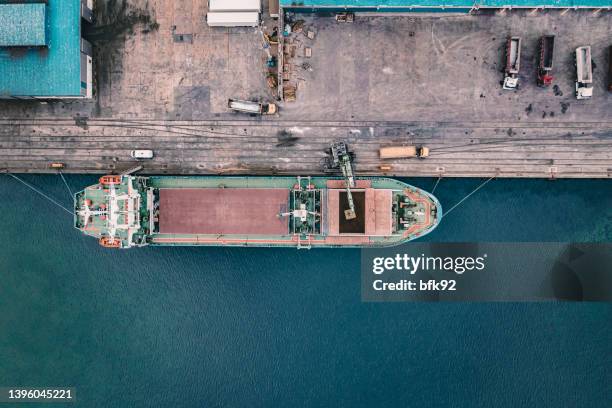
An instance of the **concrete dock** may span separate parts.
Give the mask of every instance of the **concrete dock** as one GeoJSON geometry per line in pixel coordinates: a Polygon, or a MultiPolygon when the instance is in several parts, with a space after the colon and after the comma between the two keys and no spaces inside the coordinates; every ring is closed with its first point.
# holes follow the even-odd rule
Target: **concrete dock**
{"type": "Polygon", "coordinates": [[[334,140],[346,140],[356,156],[355,165],[358,174],[385,174],[401,176],[539,177],[543,178],[574,177],[608,178],[612,176],[612,124],[600,123],[561,124],[551,123],[472,123],[412,122],[408,123],[372,122],[323,122],[235,121],[199,122],[193,121],[101,120],[97,119],[76,125],[70,120],[40,120],[0,122],[0,166],[13,172],[49,172],[49,162],[66,163],[66,172],[91,173],[119,172],[135,166],[130,154],[131,149],[148,148],[155,150],[156,158],[142,162],[144,173],[179,174],[318,174],[322,172],[327,149],[334,140]],[[428,159],[380,160],[377,153],[380,147],[400,144],[429,146],[432,154],[428,159]],[[380,165],[389,165],[393,169],[381,172],[380,165]]]}
{"type": "Polygon", "coordinates": [[[337,24],[332,17],[302,16],[305,31],[314,31],[314,39],[298,33],[287,40],[295,55],[290,62],[289,81],[297,87],[297,101],[281,103],[279,115],[256,118],[228,112],[227,98],[273,101],[277,93],[266,85],[266,56],[261,46],[261,35],[253,28],[220,29],[205,26],[206,2],[128,0],[120,14],[105,9],[106,2],[99,1],[97,26],[84,30],[95,49],[96,95],[93,101],[0,102],[0,169],[16,172],[50,172],[50,162],[66,163],[65,172],[86,173],[120,172],[136,165],[129,152],[134,149],[154,149],[156,158],[142,163],[144,173],[181,174],[321,174],[327,149],[334,140],[345,140],[355,153],[357,174],[371,175],[475,177],[610,178],[612,174],[612,94],[606,91],[612,13],[579,11],[513,12],[486,15],[434,17],[357,17],[354,24],[337,24]],[[577,101],[574,96],[574,49],[582,45],[592,45],[594,65],[594,95],[591,100],[577,101]],[[524,39],[519,91],[501,91],[505,37],[519,34],[524,39]],[[555,33],[554,87],[544,89],[535,86],[538,37],[555,33]],[[431,151],[430,158],[381,162],[378,157],[378,148],[393,145],[427,145],[431,151]],[[312,56],[304,57],[305,47],[311,48],[312,56]],[[380,171],[381,164],[392,169],[380,171]]]}

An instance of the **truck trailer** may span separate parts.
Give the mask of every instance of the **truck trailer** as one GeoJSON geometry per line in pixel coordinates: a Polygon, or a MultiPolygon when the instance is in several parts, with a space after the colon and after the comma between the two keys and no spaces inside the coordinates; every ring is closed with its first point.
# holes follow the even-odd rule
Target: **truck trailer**
{"type": "Polygon", "coordinates": [[[271,115],[277,113],[277,108],[276,104],[272,103],[263,103],[251,101],[245,101],[232,99],[228,99],[228,108],[235,111],[253,114],[262,115],[271,115]]]}
{"type": "Polygon", "coordinates": [[[537,82],[538,86],[547,87],[551,85],[554,79],[551,74],[553,66],[553,59],[554,43],[555,37],[552,35],[546,35],[541,37],[540,42],[539,62],[537,76],[537,82]]]}
{"type": "Polygon", "coordinates": [[[519,37],[510,37],[507,42],[506,51],[506,62],[505,75],[502,89],[509,90],[517,89],[519,84],[519,78],[518,76],[520,68],[521,39],[520,37],[519,37]]]}
{"type": "Polygon", "coordinates": [[[576,97],[578,100],[589,99],[592,97],[593,91],[593,78],[592,71],[591,48],[590,46],[584,46],[576,48],[576,72],[577,78],[575,86],[576,86],[576,97]]]}
{"type": "Polygon", "coordinates": [[[381,159],[400,159],[417,157],[420,158],[425,158],[429,156],[429,148],[424,146],[391,146],[387,147],[381,147],[379,150],[379,155],[381,159]]]}

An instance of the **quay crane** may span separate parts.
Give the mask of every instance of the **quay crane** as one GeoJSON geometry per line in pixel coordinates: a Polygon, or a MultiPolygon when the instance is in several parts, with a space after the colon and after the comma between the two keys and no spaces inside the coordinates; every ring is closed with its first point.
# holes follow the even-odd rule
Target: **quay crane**
{"type": "Polygon", "coordinates": [[[355,211],[355,207],[351,191],[351,189],[356,187],[352,165],[351,158],[346,145],[344,142],[337,142],[331,145],[332,163],[334,168],[340,168],[345,179],[346,185],[347,200],[350,208],[344,211],[345,218],[348,220],[355,219],[357,216],[355,211]]]}

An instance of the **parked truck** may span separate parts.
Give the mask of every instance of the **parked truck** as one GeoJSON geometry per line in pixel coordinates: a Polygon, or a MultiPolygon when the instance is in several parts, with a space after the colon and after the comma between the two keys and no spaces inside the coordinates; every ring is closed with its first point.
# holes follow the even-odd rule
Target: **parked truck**
{"type": "Polygon", "coordinates": [[[593,78],[592,71],[591,48],[590,46],[584,46],[576,48],[576,72],[577,78],[575,86],[576,86],[576,97],[578,100],[589,99],[592,97],[593,91],[593,78]]]}
{"type": "Polygon", "coordinates": [[[381,159],[395,159],[410,158],[417,157],[422,159],[429,156],[429,148],[424,146],[392,146],[388,147],[384,147],[380,148],[379,153],[381,159]]]}
{"type": "Polygon", "coordinates": [[[520,59],[521,47],[521,37],[510,37],[507,42],[506,49],[506,62],[505,75],[503,85],[503,89],[508,90],[513,90],[518,88],[519,82],[520,59]]]}
{"type": "Polygon", "coordinates": [[[277,113],[277,108],[276,104],[272,103],[263,103],[251,101],[245,101],[232,99],[228,99],[228,105],[229,109],[240,112],[251,113],[249,114],[270,115],[277,113]]]}
{"type": "Polygon", "coordinates": [[[546,35],[541,37],[540,42],[539,64],[537,74],[537,85],[543,87],[547,87],[551,85],[554,79],[552,75],[554,43],[555,37],[552,35],[546,35]]]}

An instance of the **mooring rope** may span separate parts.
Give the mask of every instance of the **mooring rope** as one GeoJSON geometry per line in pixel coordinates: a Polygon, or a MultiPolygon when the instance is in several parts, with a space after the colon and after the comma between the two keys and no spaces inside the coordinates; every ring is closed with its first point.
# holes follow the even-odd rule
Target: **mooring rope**
{"type": "Polygon", "coordinates": [[[71,198],[74,196],[74,195],[71,190],[63,174],[60,169],[58,172],[62,179],[66,187],[67,188],[71,198]]]}
{"type": "Polygon", "coordinates": [[[438,178],[433,188],[432,193],[433,194],[434,194],[437,187],[442,178],[443,177],[438,177],[438,178]]]}
{"type": "Polygon", "coordinates": [[[38,189],[32,185],[21,179],[15,175],[9,172],[5,173],[10,176],[26,186],[37,193],[45,198],[71,215],[74,215],[74,212],[65,207],[57,201],[52,198],[38,189]]]}
{"type": "Polygon", "coordinates": [[[492,176],[481,184],[452,207],[447,211],[444,213],[443,217],[446,216],[471,196],[479,190],[496,177],[497,176],[492,176]]]}

